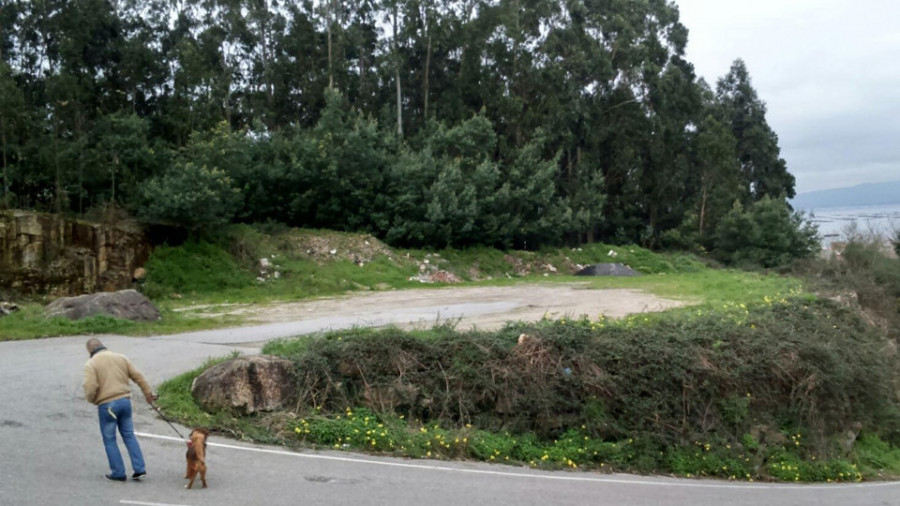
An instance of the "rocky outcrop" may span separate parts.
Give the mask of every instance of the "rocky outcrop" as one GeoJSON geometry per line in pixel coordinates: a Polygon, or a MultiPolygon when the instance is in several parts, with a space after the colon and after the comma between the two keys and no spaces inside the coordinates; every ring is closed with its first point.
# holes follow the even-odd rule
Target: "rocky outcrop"
{"type": "Polygon", "coordinates": [[[156,307],[144,296],[135,290],[130,289],[113,292],[105,292],[74,297],[65,297],[54,300],[45,309],[45,316],[50,317],[64,317],[75,320],[92,316],[104,315],[136,321],[155,321],[160,319],[160,314],[156,307]]]}
{"type": "Polygon", "coordinates": [[[83,221],[52,214],[13,210],[0,212],[0,293],[7,292],[30,295],[43,294],[54,296],[76,295],[101,291],[111,291],[131,287],[133,273],[147,261],[151,249],[144,228],[135,222],[121,222],[112,224],[83,221]]]}
{"type": "Polygon", "coordinates": [[[191,389],[194,400],[207,411],[231,410],[246,414],[262,411],[269,411],[281,408],[295,393],[294,374],[294,367],[291,361],[277,357],[265,355],[234,358],[209,368],[194,380],[191,389]]]}

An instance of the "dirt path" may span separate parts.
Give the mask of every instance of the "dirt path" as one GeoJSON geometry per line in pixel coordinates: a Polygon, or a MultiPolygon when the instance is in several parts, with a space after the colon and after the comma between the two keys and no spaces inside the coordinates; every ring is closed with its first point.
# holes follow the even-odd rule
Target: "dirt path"
{"type": "Polygon", "coordinates": [[[589,289],[585,283],[566,284],[531,284],[504,286],[426,289],[362,293],[345,296],[319,299],[311,301],[255,305],[207,306],[202,308],[205,316],[238,315],[247,317],[249,323],[257,324],[274,323],[342,316],[369,316],[391,311],[411,309],[408,320],[392,322],[401,325],[434,324],[434,314],[451,315],[464,329],[474,325],[482,329],[499,328],[506,320],[535,321],[546,315],[553,317],[577,317],[583,315],[595,318],[602,314],[608,317],[621,317],[631,313],[654,312],[682,306],[684,302],[661,298],[638,290],[624,289],[589,289]],[[417,321],[415,309],[429,309],[428,316],[417,321]],[[448,308],[442,313],[441,307],[448,308]]]}

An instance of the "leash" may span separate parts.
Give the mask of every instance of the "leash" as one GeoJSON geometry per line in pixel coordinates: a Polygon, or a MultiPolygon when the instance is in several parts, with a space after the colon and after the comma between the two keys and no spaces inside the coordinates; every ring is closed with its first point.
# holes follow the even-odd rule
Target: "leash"
{"type": "Polygon", "coordinates": [[[191,444],[178,430],[171,422],[159,409],[155,404],[150,404],[159,415],[176,433],[179,437],[189,445],[191,444]]]}

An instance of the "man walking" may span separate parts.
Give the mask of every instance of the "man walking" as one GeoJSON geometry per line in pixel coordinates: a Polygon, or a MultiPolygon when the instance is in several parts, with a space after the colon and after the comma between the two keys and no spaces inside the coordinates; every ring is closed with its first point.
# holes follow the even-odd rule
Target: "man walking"
{"type": "Polygon", "coordinates": [[[126,356],[107,350],[98,339],[93,338],[87,341],[86,346],[91,358],[85,364],[83,386],[86,400],[98,406],[99,424],[111,472],[104,477],[113,481],[126,481],[125,466],[116,441],[116,429],[118,428],[129,454],[133,471],[132,479],[137,480],[147,475],[141,450],[133,429],[129,379],[139,385],[148,403],[152,404],[157,398],[141,373],[135,368],[126,356]]]}

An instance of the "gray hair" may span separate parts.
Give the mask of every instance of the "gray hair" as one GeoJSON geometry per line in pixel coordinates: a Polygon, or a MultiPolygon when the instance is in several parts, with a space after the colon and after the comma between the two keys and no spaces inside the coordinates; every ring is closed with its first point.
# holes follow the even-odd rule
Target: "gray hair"
{"type": "Polygon", "coordinates": [[[102,342],[96,338],[90,338],[86,343],[87,352],[92,353],[97,349],[103,346],[102,342]]]}

